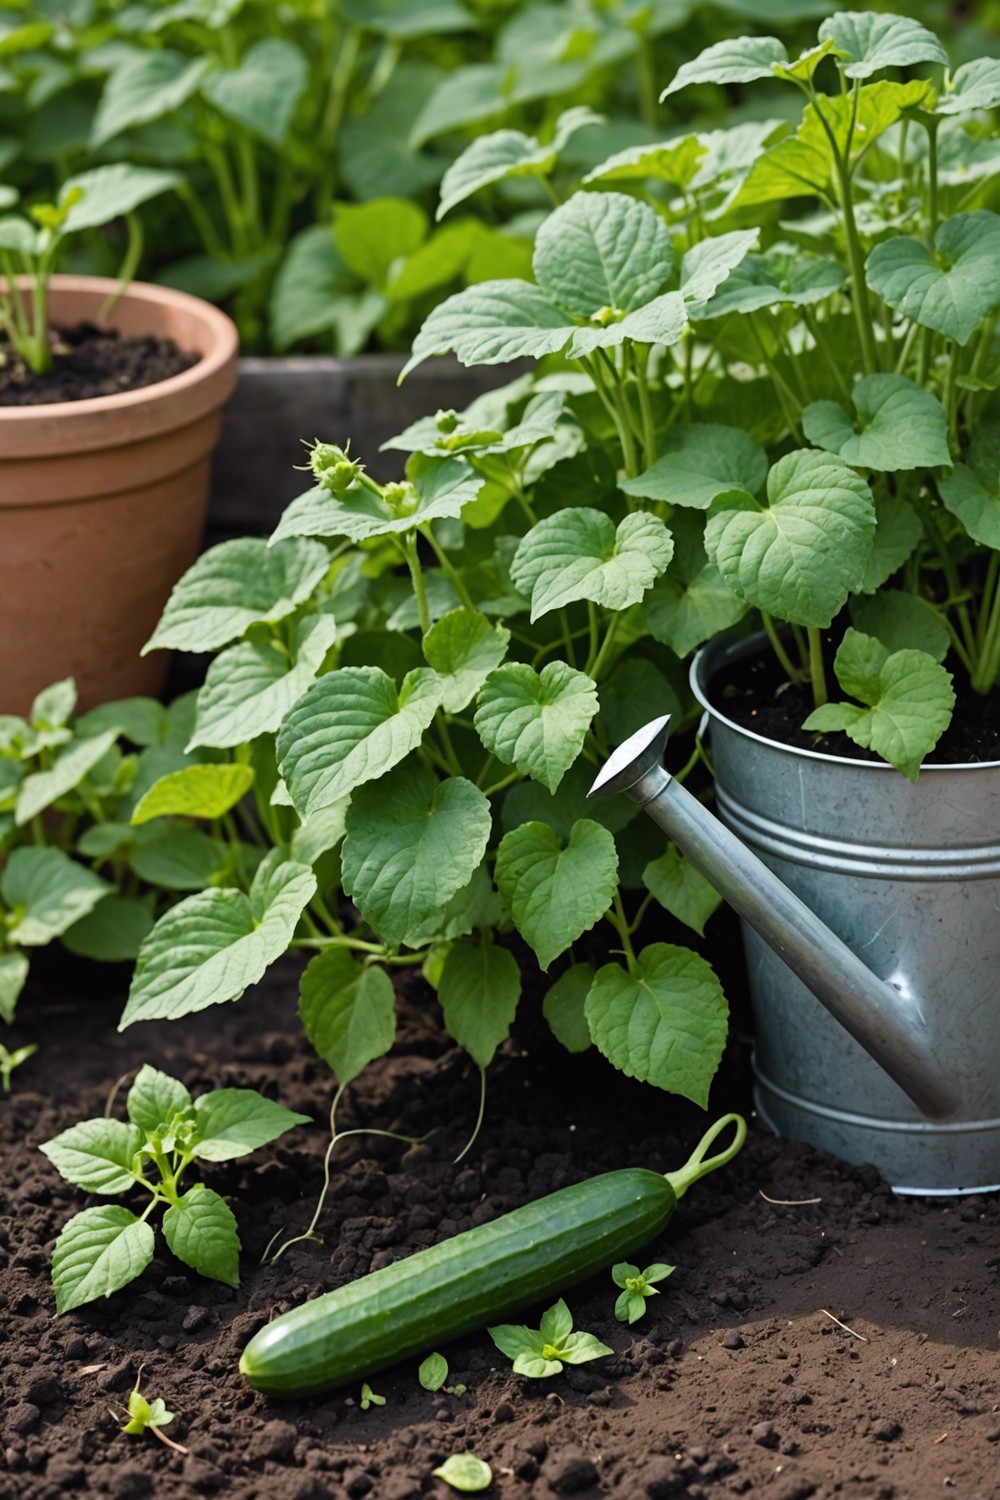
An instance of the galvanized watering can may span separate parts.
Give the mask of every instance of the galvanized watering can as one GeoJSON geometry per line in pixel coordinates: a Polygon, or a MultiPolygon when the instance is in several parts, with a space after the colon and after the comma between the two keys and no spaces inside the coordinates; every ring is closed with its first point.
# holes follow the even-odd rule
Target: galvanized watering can
{"type": "MultiPolygon", "coordinates": [[[[739,838],[662,766],[670,722],[669,715],[650,722],[615,751],[591,788],[591,795],[625,792],[643,808],[722,894],[742,919],[755,1019],[755,1102],[762,1121],[778,1134],[812,1142],[854,1163],[873,1162],[898,1192],[945,1194],[990,1190],[1000,1185],[1000,962],[1000,827],[995,828],[969,884],[959,896],[974,926],[985,924],[989,969],[985,974],[962,928],[942,915],[942,899],[956,903],[932,858],[927,869],[910,860],[900,887],[892,854],[866,863],[869,810],[856,790],[825,815],[849,831],[847,844],[776,835],[777,822],[747,807],[721,789],[715,717],[712,738],[719,808],[743,836],[739,838]],[[791,881],[813,901],[815,878],[831,879],[834,893],[819,900],[843,935],[839,937],[785,881],[791,881]],[[895,913],[909,903],[918,929],[915,942],[900,937],[895,913]],[[924,992],[919,951],[922,944],[940,993],[924,992]],[[854,949],[871,954],[871,968],[854,949]]],[[[830,799],[824,776],[837,774],[834,757],[818,756],[821,783],[810,791],[787,754],[777,803],[830,799]]],[[[719,716],[729,735],[722,755],[751,762],[743,780],[768,767],[753,761],[753,740],[777,757],[786,748],[742,732],[719,716]]],[[[887,767],[871,766],[902,784],[901,798],[913,789],[887,767]]],[[[761,806],[773,812],[774,797],[768,790],[761,806]]],[[[905,823],[890,796],[890,817],[905,823]]]]}

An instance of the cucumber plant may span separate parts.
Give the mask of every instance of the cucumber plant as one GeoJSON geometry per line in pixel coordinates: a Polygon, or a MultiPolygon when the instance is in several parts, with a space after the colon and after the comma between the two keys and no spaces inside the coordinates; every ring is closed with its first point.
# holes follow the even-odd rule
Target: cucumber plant
{"type": "Polygon", "coordinates": [[[56,1169],[71,1184],[100,1197],[117,1197],[139,1188],[150,1197],[141,1215],[119,1204],[104,1204],[78,1212],[61,1231],[54,1248],[52,1271],[58,1314],[119,1291],[147,1268],[154,1255],[155,1237],[149,1218],[155,1210],[163,1208],[162,1229],[168,1248],[182,1262],[202,1275],[238,1287],[240,1243],[235,1217],[223,1197],[200,1182],[181,1184],[195,1162],[224,1162],[248,1154],[308,1120],[250,1089],[222,1088],[193,1099],[182,1083],[147,1064],[141,1068],[126,1098],[127,1121],[101,1117],[74,1125],[40,1147],[56,1169]]]}
{"type": "Polygon", "coordinates": [[[531,1378],[544,1378],[561,1373],[566,1364],[575,1365],[613,1354],[613,1350],[589,1333],[573,1329],[572,1316],[564,1300],[560,1299],[544,1312],[538,1330],[523,1325],[503,1324],[489,1327],[488,1332],[496,1347],[512,1361],[514,1373],[531,1378]]]}

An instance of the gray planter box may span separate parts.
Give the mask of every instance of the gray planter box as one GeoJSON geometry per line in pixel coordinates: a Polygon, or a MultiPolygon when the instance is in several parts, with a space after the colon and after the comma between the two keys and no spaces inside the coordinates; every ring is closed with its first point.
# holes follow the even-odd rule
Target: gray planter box
{"type": "Polygon", "coordinates": [[[268,535],[287,503],[309,486],[308,477],[294,467],[304,463],[304,441],[351,442],[351,453],[364,461],[370,473],[378,480],[401,478],[404,455],[397,452],[379,453],[380,444],[418,418],[443,408],[460,410],[481,393],[511,380],[527,366],[510,365],[465,369],[450,359],[434,359],[411,373],[401,387],[396,382],[405,357],[394,355],[372,355],[346,360],[322,356],[241,359],[237,389],[224,412],[221,437],[215,457],[206,546],[229,535],[268,535]]]}

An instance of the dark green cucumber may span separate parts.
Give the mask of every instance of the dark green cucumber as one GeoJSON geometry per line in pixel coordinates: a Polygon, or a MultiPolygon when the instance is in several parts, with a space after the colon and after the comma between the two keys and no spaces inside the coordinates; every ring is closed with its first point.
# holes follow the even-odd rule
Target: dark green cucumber
{"type": "Polygon", "coordinates": [[[367,1275],[278,1317],[254,1336],[243,1352],[239,1368],[252,1386],[268,1395],[291,1398],[317,1393],[363,1377],[551,1297],[639,1250],[665,1228],[682,1193],[700,1177],[731,1159],[746,1138],[746,1124],[739,1116],[728,1115],[713,1126],[682,1170],[665,1176],[639,1167],[610,1172],[566,1188],[367,1275]],[[730,1123],[736,1126],[735,1141],[723,1152],[706,1160],[707,1149],[730,1123]]]}

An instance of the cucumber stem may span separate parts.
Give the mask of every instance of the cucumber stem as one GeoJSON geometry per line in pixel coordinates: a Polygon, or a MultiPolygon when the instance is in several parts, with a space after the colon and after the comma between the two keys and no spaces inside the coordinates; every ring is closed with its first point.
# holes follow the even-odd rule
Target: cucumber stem
{"type": "Polygon", "coordinates": [[[731,1113],[720,1118],[705,1134],[684,1166],[675,1172],[664,1174],[678,1200],[700,1178],[728,1163],[738,1152],[745,1142],[748,1133],[746,1121],[739,1114],[731,1113]],[[730,1124],[735,1127],[734,1139],[725,1150],[709,1157],[705,1155],[717,1138],[730,1124]]]}

